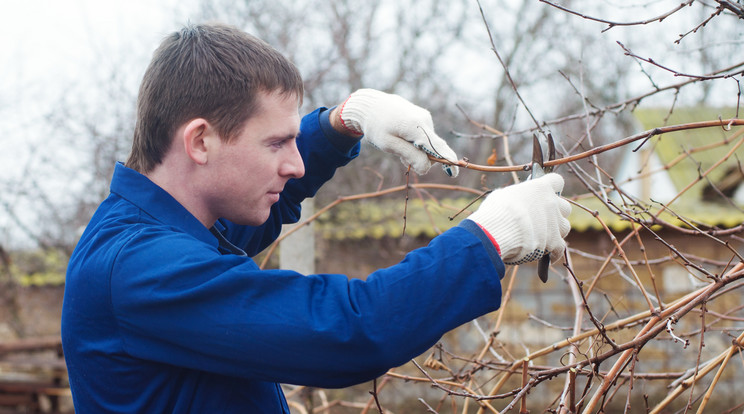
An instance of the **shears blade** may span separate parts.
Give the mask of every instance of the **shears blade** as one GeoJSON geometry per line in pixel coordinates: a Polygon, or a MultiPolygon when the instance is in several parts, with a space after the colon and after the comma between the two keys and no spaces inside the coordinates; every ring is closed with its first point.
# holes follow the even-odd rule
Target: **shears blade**
{"type": "MultiPolygon", "coordinates": [[[[533,149],[532,162],[531,179],[539,178],[552,171],[553,167],[552,166],[544,167],[544,161],[542,147],[536,134],[533,134],[533,149]]],[[[548,272],[550,264],[550,254],[546,254],[538,260],[538,276],[543,283],[546,283],[548,279],[548,272]]],[[[548,160],[551,161],[555,159],[555,147],[552,135],[548,132],[547,136],[548,154],[548,160]]]]}
{"type": "Polygon", "coordinates": [[[543,168],[544,162],[543,157],[543,153],[541,145],[537,135],[533,134],[533,149],[532,160],[531,179],[538,178],[546,174],[543,168]]]}
{"type": "MultiPolygon", "coordinates": [[[[547,133],[548,155],[548,161],[552,161],[555,160],[556,154],[555,144],[551,133],[547,133]]],[[[549,173],[553,171],[553,167],[552,165],[550,166],[543,166],[543,169],[545,173],[549,173]]]]}

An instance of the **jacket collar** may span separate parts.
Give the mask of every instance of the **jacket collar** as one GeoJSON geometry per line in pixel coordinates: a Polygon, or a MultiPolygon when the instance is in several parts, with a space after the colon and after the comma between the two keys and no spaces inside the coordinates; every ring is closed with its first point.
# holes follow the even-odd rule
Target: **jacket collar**
{"type": "Polygon", "coordinates": [[[111,183],[110,191],[133,204],[158,221],[177,228],[191,235],[204,242],[217,247],[219,242],[212,233],[194,216],[174,198],[167,192],[145,176],[117,161],[111,183]]]}

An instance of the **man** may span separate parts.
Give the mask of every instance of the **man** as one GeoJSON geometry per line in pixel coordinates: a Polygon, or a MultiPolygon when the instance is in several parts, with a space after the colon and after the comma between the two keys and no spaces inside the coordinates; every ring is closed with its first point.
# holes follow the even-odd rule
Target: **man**
{"type": "Polygon", "coordinates": [[[116,164],[110,195],[95,213],[69,261],[62,319],[62,338],[76,413],[289,413],[280,382],[323,387],[342,387],[367,381],[425,351],[449,330],[499,307],[504,264],[534,259],[548,251],[557,259],[565,248],[570,206],[556,195],[564,183],[556,174],[493,192],[469,218],[433,240],[429,246],[410,253],[401,264],[374,272],[364,281],[331,274],[305,275],[283,270],[260,270],[251,258],[277,238],[283,224],[299,220],[301,203],[358,154],[361,136],[383,150],[394,153],[421,174],[431,167],[426,152],[454,160],[456,154],[435,134],[429,113],[399,97],[372,90],[358,90],[342,105],[331,110],[321,108],[300,119],[297,111],[303,94],[302,81],[294,66],[268,45],[236,29],[219,25],[190,26],[166,38],[154,54],[140,88],[136,126],[131,154],[126,165],[116,164]]]}

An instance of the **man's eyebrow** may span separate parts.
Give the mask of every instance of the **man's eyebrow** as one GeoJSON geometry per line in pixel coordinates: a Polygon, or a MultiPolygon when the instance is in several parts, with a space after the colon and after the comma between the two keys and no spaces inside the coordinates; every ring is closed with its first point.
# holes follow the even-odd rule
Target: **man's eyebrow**
{"type": "Polygon", "coordinates": [[[298,132],[293,135],[294,134],[280,134],[269,136],[265,138],[265,141],[280,141],[296,139],[300,134],[300,131],[296,131],[298,132]]]}

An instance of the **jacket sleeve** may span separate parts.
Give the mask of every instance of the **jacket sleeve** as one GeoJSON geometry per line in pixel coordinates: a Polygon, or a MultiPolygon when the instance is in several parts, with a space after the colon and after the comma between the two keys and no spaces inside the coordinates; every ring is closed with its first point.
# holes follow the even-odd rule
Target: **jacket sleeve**
{"type": "Polygon", "coordinates": [[[424,352],[449,330],[498,308],[501,300],[500,278],[505,270],[500,259],[493,260],[487,246],[467,228],[456,227],[437,237],[426,247],[412,251],[401,263],[372,273],[366,280],[350,279],[340,274],[322,274],[306,276],[283,270],[259,270],[251,258],[220,254],[184,234],[146,229],[134,236],[118,254],[111,276],[111,304],[126,351],[137,358],[250,379],[324,387],[341,387],[370,380],[424,352]]]}
{"type": "Polygon", "coordinates": [[[220,220],[222,226],[226,228],[225,236],[234,244],[242,248],[250,256],[255,256],[278,237],[283,225],[299,221],[301,211],[300,204],[305,198],[313,197],[322,185],[332,178],[337,168],[342,167],[358,156],[360,149],[359,138],[339,137],[339,133],[333,130],[328,119],[329,109],[319,108],[302,118],[297,145],[305,165],[306,174],[301,178],[289,180],[277,203],[273,206],[268,220],[260,226],[238,226],[224,219],[220,220]]]}

